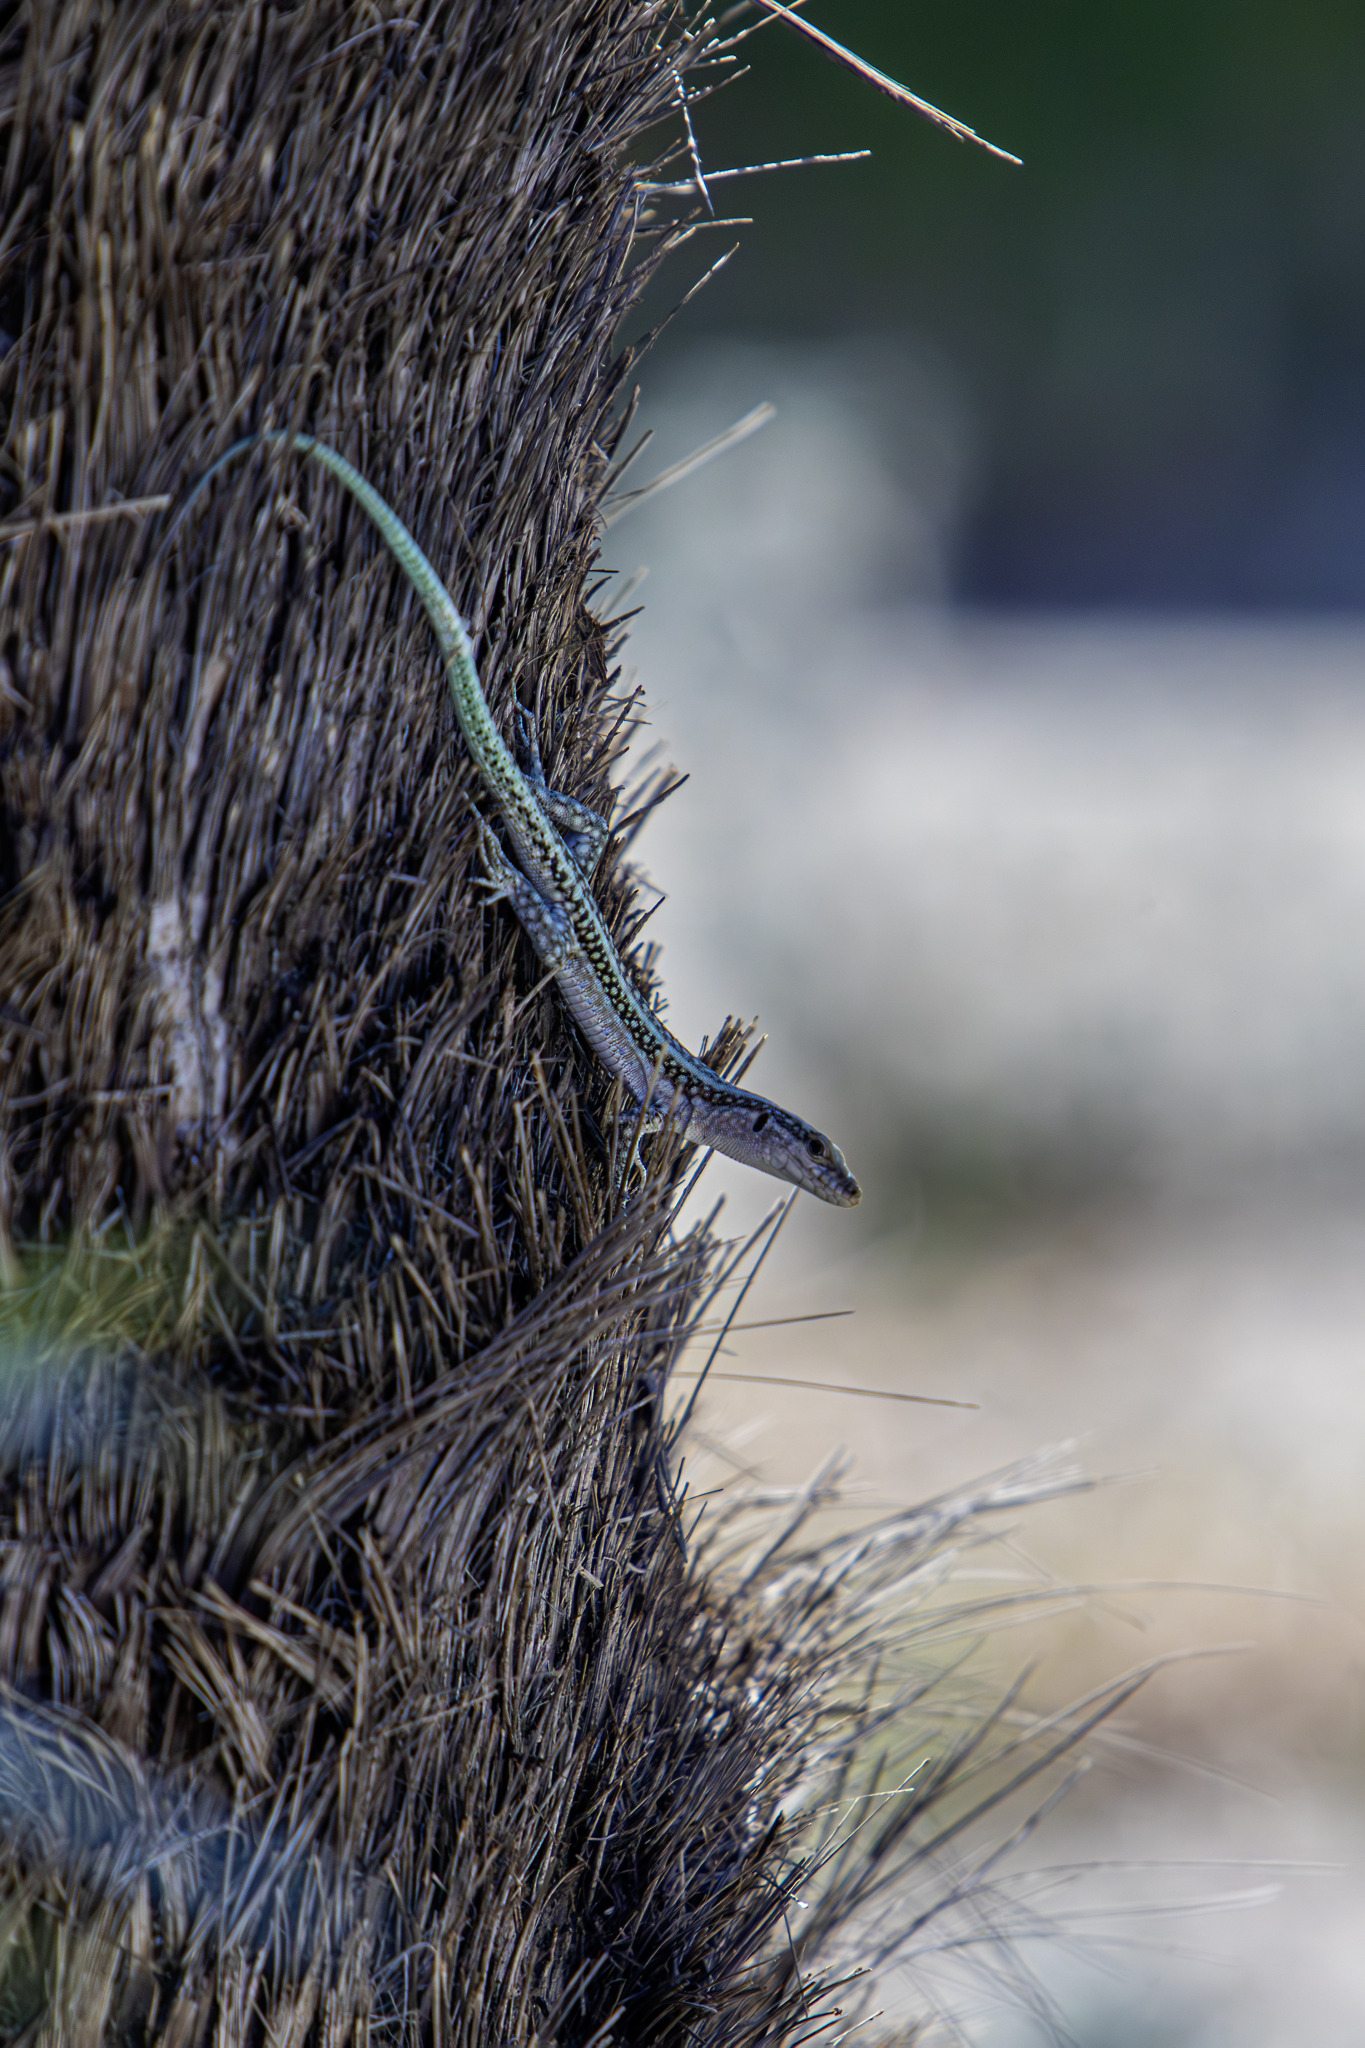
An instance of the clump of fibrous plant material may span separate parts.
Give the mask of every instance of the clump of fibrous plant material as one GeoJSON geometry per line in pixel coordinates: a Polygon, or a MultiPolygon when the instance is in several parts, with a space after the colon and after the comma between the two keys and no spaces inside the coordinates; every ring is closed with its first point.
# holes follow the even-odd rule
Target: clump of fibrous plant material
{"type": "MultiPolygon", "coordinates": [[[[938,1719],[896,1799],[850,1829],[882,1741],[904,1760],[914,1703],[947,1698],[941,1666],[891,1672],[891,1646],[953,1542],[1019,1493],[1004,1483],[898,1518],[854,1553],[774,1523],[743,1564],[690,1536],[663,1417],[668,1375],[728,1256],[709,1229],[676,1221],[691,1160],[662,1141],[618,1190],[619,1105],[508,915],[477,886],[477,789],[425,618],[366,521],[327,478],[273,452],[241,461],[172,526],[192,479],[246,430],[307,429],[349,455],[419,536],[469,622],[496,721],[534,711],[550,780],[619,819],[596,885],[614,934],[649,991],[634,878],[620,856],[657,787],[620,806],[609,781],[633,712],[592,600],[603,509],[628,453],[634,355],[618,338],[641,288],[686,233],[690,202],[648,192],[688,175],[688,83],[742,26],[693,26],[656,0],[425,0],[387,18],[360,0],[265,8],[192,0],[49,0],[11,10],[0,33],[0,1806],[0,2033],[82,2043],[766,2043],[812,2037],[848,2001],[873,1894],[911,1897],[906,1924],[944,1904],[944,1854],[984,1822],[1005,1781],[1049,1769],[1082,1727],[938,1719]]],[[[730,1027],[710,1055],[730,1072],[745,1041],[730,1027]]]]}

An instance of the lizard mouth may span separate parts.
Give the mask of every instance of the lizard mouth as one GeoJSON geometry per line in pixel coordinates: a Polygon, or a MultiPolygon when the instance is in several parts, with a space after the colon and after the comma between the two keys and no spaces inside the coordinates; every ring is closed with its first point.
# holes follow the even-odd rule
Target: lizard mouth
{"type": "Polygon", "coordinates": [[[814,1158],[800,1162],[805,1170],[791,1174],[791,1178],[827,1203],[842,1207],[854,1207],[862,1200],[862,1189],[856,1178],[835,1149],[831,1145],[826,1156],[817,1162],[814,1158]]]}

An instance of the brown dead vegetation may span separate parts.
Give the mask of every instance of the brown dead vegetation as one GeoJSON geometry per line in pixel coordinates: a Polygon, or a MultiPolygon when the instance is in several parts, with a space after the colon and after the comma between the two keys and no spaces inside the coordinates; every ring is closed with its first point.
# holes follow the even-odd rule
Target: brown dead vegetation
{"type": "MultiPolygon", "coordinates": [[[[627,714],[587,592],[629,398],[619,325],[671,237],[646,221],[631,152],[676,111],[695,48],[674,11],[651,0],[423,0],[389,19],[366,0],[221,5],[192,0],[28,0],[0,32],[0,1254],[7,1284],[0,1492],[0,2036],[77,2043],[752,2043],[805,2038],[827,2024],[827,1981],[877,1886],[913,1881],[923,1917],[943,1903],[944,1845],[1077,1736],[966,1716],[886,1818],[854,1838],[801,1818],[799,1788],[818,1781],[837,1809],[889,1707],[873,1613],[897,1585],[915,1607],[951,1544],[1022,1492],[1012,1481],[905,1516],[859,1550],[807,1539],[810,1499],[740,1552],[689,1559],[659,1412],[667,1366],[710,1298],[720,1247],[672,1224],[684,1159],[662,1158],[626,1204],[609,1199],[613,1104],[507,916],[473,885],[474,789],[425,619],[363,517],[324,476],[260,456],[225,474],[172,539],[160,511],[240,432],[267,424],[305,427],[347,452],[413,526],[471,622],[495,715],[535,705],[552,782],[603,806],[627,714]]],[[[604,901],[624,945],[640,916],[619,840],[604,863],[604,901]]]]}

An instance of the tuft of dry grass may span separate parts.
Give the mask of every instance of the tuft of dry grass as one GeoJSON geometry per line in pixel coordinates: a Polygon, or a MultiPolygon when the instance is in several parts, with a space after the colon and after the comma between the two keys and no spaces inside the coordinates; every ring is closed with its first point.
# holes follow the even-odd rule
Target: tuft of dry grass
{"type": "MultiPolygon", "coordinates": [[[[688,223],[650,214],[670,161],[636,168],[710,42],[657,0],[421,0],[389,19],[363,0],[224,6],[204,0],[28,0],[0,28],[0,1805],[0,2033],[44,2043],[714,2043],[797,2041],[818,2033],[873,1895],[913,1879],[941,1906],[944,1849],[1076,1740],[1085,1717],[1040,1733],[971,1718],[875,1827],[848,1834],[830,1813],[864,1784],[870,1743],[943,1673],[881,1683],[908,1600],[968,1530],[1023,1496],[1008,1483],[900,1518],[857,1551],[806,1541],[808,1502],[738,1567],[731,1516],[690,1556],[660,1411],[669,1364],[726,1275],[714,1234],[675,1224],[686,1157],[664,1151],[625,1204],[610,1197],[616,1105],[506,916],[473,886],[475,791],[424,617],[365,521],[324,476],[263,456],[218,483],[172,540],[160,512],[229,441],[256,425],[308,429],[345,451],[412,525],[471,622],[495,716],[533,705],[552,782],[603,808],[631,710],[586,593],[631,411],[621,320],[688,223]]],[[[627,951],[640,925],[624,824],[604,864],[603,903],[627,951]]],[[[743,1058],[744,1033],[727,1025],[711,1055],[723,1071],[743,1058]]]]}

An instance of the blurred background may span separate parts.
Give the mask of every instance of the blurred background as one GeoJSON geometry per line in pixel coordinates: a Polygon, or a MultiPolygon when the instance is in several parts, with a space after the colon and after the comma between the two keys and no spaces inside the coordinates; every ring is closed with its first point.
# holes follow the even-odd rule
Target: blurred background
{"type": "MultiPolygon", "coordinates": [[[[1045,1708],[1164,1652],[1220,1649],[1155,1677],[1088,1781],[1025,1852],[1034,1863],[1122,1865],[1064,1892],[1057,1917],[1086,1940],[1029,1952],[1082,2048],[1356,2047],[1365,2035],[1362,1471],[1365,1418],[1365,13],[1357,6],[982,0],[817,0],[816,23],[1025,161],[1021,171],[921,125],[774,24],[744,46],[750,74],[692,109],[705,171],[870,146],[871,161],[714,182],[716,214],[753,224],[699,230],[650,295],[645,329],[735,240],[741,247],[643,361],[640,484],[768,399],[773,423],[609,530],[603,613],[643,604],[626,651],[650,710],[642,738],[692,778],[650,821],[638,854],[667,897],[654,918],[673,1028],[694,1044],[733,1008],[772,1031],[752,1082],[834,1133],[867,1187],[854,1213],[801,1201],[743,1307],[743,1320],[855,1312],[733,1336],[717,1369],[978,1402],[966,1411],[717,1380],[704,1396],[691,1476],[698,1490],[746,1474],[796,1485],[840,1443],[853,1453],[858,1513],[937,1492],[1061,1439],[1112,1484],[1019,1518],[1016,1567],[1107,1590],[986,1647],[1001,1674],[1036,1659],[1028,1697],[1045,1708]]],[[[1044,2030],[927,1954],[906,2003],[940,1989],[973,2045],[1027,2048],[1044,2030]]],[[[763,1214],[774,1187],[723,1162],[707,1177],[736,1233],[763,1214]]]]}

